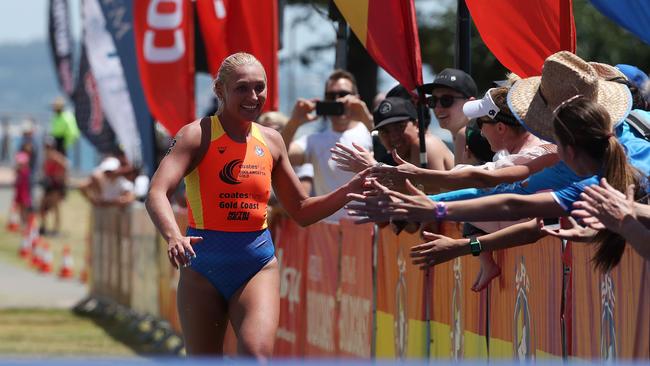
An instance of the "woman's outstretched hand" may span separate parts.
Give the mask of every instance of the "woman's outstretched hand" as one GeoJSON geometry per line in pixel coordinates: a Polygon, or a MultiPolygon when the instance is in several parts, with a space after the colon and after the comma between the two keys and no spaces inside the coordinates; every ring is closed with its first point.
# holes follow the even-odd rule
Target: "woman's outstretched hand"
{"type": "Polygon", "coordinates": [[[413,180],[418,175],[418,167],[402,159],[394,149],[391,153],[394,161],[398,166],[393,166],[382,164],[378,164],[372,167],[371,170],[370,177],[378,180],[383,185],[394,190],[402,192],[406,192],[406,180],[409,179],[413,180]]]}
{"type": "Polygon", "coordinates": [[[356,143],[352,143],[354,149],[351,148],[340,143],[336,143],[336,147],[329,150],[332,152],[331,159],[336,162],[338,168],[345,171],[358,173],[377,164],[376,160],[373,158],[372,153],[356,143]]]}
{"type": "Polygon", "coordinates": [[[464,239],[454,239],[446,236],[425,231],[422,231],[422,238],[428,242],[411,247],[411,255],[413,264],[419,265],[422,270],[432,266],[443,263],[469,253],[469,246],[461,241],[464,239]]]}
{"type": "Polygon", "coordinates": [[[349,211],[350,216],[362,217],[357,223],[394,221],[423,222],[435,221],[435,202],[431,201],[424,193],[416,188],[407,179],[406,186],[408,194],[405,194],[391,190],[375,180],[371,180],[371,190],[365,191],[361,194],[349,194],[348,197],[357,202],[348,204],[346,207],[349,211]]]}
{"type": "Polygon", "coordinates": [[[573,217],[567,216],[570,227],[566,228],[552,229],[544,226],[543,219],[539,218],[537,219],[538,227],[543,233],[562,239],[564,239],[576,242],[589,242],[593,240],[598,231],[589,227],[581,226],[573,217]]]}

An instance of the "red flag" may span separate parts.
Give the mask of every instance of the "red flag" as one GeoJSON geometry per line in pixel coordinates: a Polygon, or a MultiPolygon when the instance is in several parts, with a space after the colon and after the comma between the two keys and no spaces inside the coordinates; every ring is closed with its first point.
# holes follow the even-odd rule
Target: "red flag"
{"type": "Polygon", "coordinates": [[[205,45],[210,73],[214,76],[225,57],[236,52],[246,52],[255,56],[264,66],[267,75],[268,93],[264,110],[278,110],[278,86],[277,82],[278,66],[278,17],[277,0],[197,0],[196,4],[200,27],[205,45]]]}
{"type": "Polygon", "coordinates": [[[185,124],[195,119],[195,93],[194,32],[191,0],[137,0],[134,5],[134,26],[139,72],[147,103],[154,117],[164,125],[174,135],[185,124]]]}
{"type": "Polygon", "coordinates": [[[499,61],[511,71],[522,77],[540,75],[544,60],[550,55],[562,50],[567,50],[575,53],[576,47],[575,27],[572,10],[572,0],[547,0],[525,1],[499,0],[486,1],[482,0],[466,0],[466,3],[483,41],[499,61]]]}
{"type": "Polygon", "coordinates": [[[409,90],[414,90],[417,86],[422,85],[422,68],[420,48],[418,35],[415,8],[412,0],[334,0],[337,7],[357,37],[377,64],[409,90]]]}

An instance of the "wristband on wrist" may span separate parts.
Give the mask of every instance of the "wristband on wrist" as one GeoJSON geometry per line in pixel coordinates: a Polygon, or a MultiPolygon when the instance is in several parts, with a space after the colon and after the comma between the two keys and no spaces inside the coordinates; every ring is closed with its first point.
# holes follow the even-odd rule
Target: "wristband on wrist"
{"type": "Polygon", "coordinates": [[[470,236],[469,247],[470,245],[470,251],[473,256],[477,256],[481,253],[482,249],[482,246],[478,238],[474,236],[470,236]]]}
{"type": "Polygon", "coordinates": [[[436,220],[443,220],[447,215],[447,205],[443,202],[437,202],[435,206],[435,216],[436,220]]]}

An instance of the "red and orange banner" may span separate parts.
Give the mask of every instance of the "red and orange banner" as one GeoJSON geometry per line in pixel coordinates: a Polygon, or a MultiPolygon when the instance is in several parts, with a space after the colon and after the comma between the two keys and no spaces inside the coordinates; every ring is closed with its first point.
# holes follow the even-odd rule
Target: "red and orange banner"
{"type": "Polygon", "coordinates": [[[190,0],[161,1],[157,0],[142,0],[134,3],[134,30],[139,72],[146,100],[153,116],[174,136],[183,125],[195,120],[195,69],[193,8],[190,0]]]}

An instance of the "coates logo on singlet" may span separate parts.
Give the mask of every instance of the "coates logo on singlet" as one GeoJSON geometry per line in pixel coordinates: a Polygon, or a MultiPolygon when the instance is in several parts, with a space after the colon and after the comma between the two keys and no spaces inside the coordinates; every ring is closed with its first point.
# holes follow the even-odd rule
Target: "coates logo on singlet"
{"type": "Polygon", "coordinates": [[[237,179],[236,174],[237,168],[241,167],[242,161],[243,160],[237,159],[231,161],[224,165],[223,169],[219,173],[219,178],[225,183],[233,185],[243,183],[237,179]]]}

